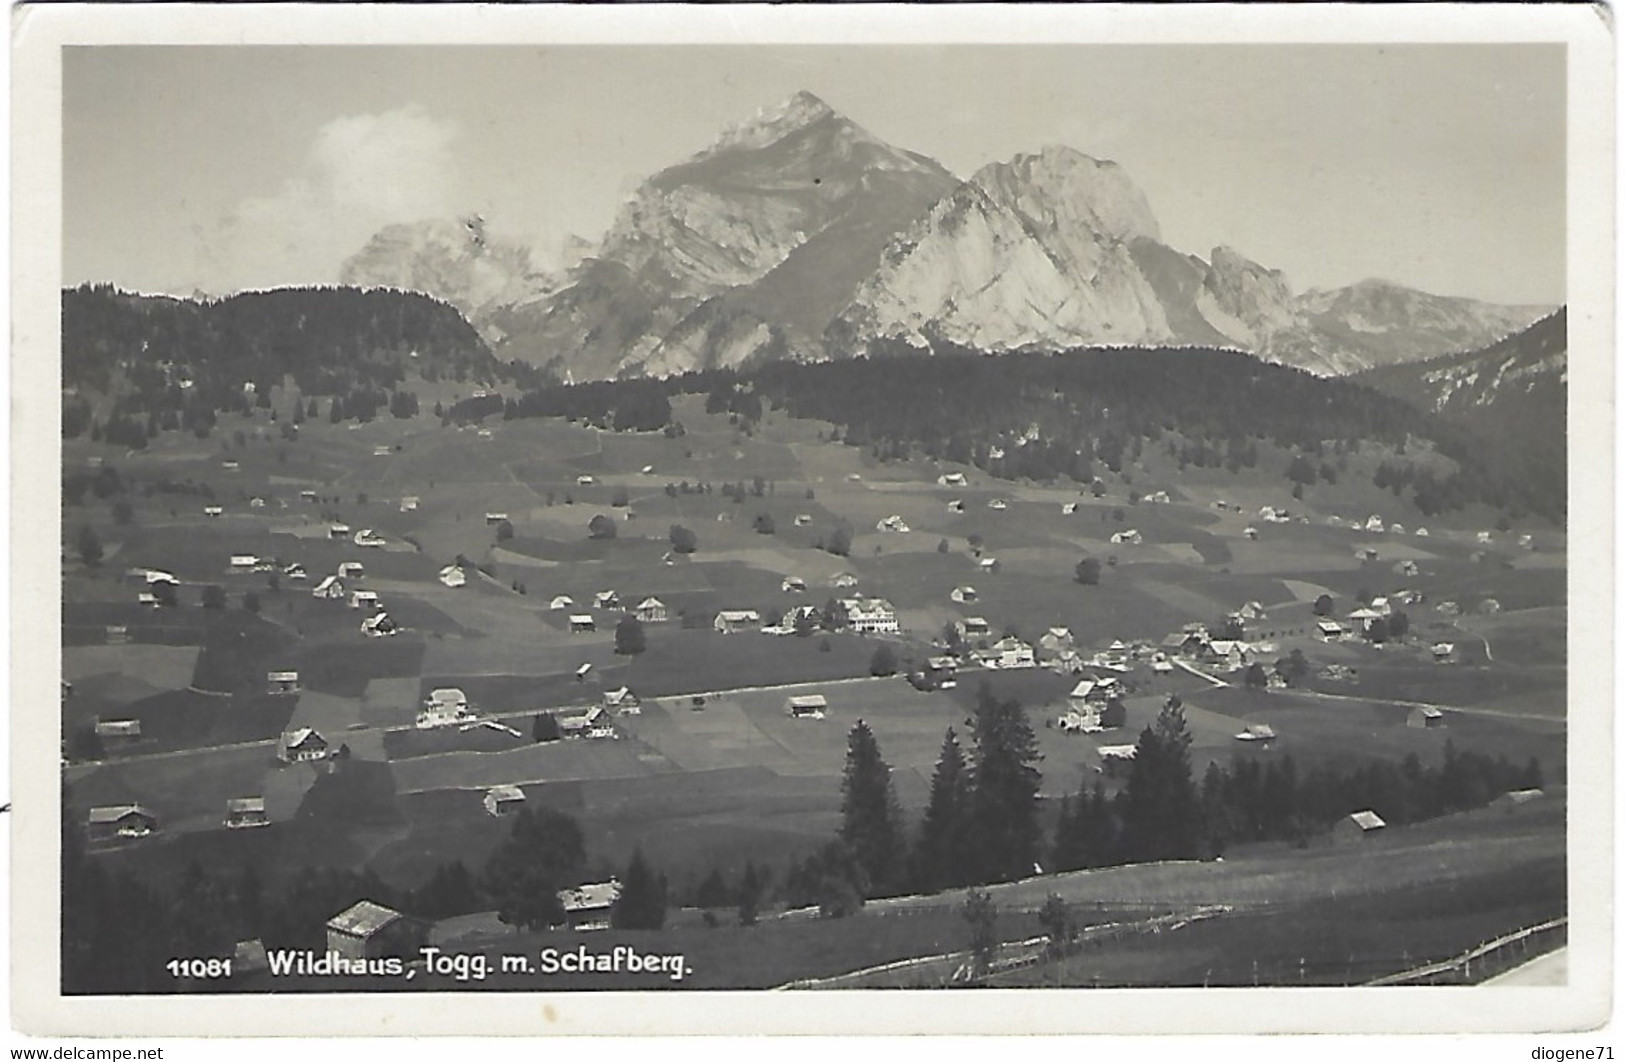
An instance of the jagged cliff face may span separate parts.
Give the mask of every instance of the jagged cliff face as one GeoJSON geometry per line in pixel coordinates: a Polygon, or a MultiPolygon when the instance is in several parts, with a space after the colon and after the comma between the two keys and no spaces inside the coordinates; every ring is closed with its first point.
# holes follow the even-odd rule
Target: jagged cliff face
{"type": "Polygon", "coordinates": [[[498,348],[498,357],[548,365],[572,379],[666,374],[773,359],[851,356],[884,338],[920,347],[942,339],[994,353],[1033,347],[1170,344],[1233,347],[1320,374],[1341,374],[1486,345],[1531,323],[1551,308],[1493,306],[1370,281],[1331,291],[1295,293],[1287,277],[1223,246],[1203,258],[1167,247],[1147,198],[1119,165],[1058,146],[986,166],[963,183],[931,159],[886,144],[805,92],[725,132],[709,148],[650,177],[625,204],[603,238],[557,279],[534,274],[521,250],[473,240],[466,222],[391,227],[346,266],[346,281],[416,288],[456,304],[498,348]]]}
{"type": "Polygon", "coordinates": [[[871,270],[883,244],[957,183],[939,164],[887,145],[806,92],[724,133],[713,146],[647,180],[622,209],[594,255],[576,269],[559,293],[511,320],[513,354],[554,365],[577,378],[666,373],[742,363],[755,357],[812,355],[823,328],[871,270]]]}
{"type": "Polygon", "coordinates": [[[340,283],[361,287],[385,287],[429,293],[456,307],[493,345],[505,337],[493,321],[494,314],[542,295],[553,286],[553,279],[532,267],[528,248],[489,237],[482,219],[472,216],[393,225],[380,231],[341,267],[340,283]]]}
{"type": "Polygon", "coordinates": [[[1049,344],[1168,342],[1176,338],[1156,291],[1137,266],[1131,246],[1136,241],[1157,242],[1160,230],[1143,195],[1114,163],[1099,161],[1067,148],[1050,148],[985,167],[888,247],[879,266],[829,331],[832,342],[850,351],[877,335],[922,345],[932,336],[993,352],[1049,344]]]}
{"type": "Polygon", "coordinates": [[[928,215],[886,249],[880,265],[829,330],[830,342],[849,354],[877,336],[923,345],[934,337],[994,352],[1048,344],[1076,345],[1100,342],[1162,342],[1172,337],[1151,285],[1138,273],[1126,244],[1108,237],[1095,237],[1075,222],[1085,211],[1054,212],[1055,203],[1033,184],[1013,185],[997,172],[991,193],[980,181],[968,182],[937,204],[928,215]]]}

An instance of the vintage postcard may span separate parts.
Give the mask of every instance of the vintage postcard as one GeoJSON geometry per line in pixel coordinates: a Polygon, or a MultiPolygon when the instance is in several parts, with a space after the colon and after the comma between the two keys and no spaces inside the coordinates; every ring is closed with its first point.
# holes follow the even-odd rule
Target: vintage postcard
{"type": "Polygon", "coordinates": [[[13,1025],[34,1036],[1577,1031],[1606,1022],[1613,993],[1613,24],[1600,6],[930,6],[25,6],[14,9],[13,540],[13,1025]]]}

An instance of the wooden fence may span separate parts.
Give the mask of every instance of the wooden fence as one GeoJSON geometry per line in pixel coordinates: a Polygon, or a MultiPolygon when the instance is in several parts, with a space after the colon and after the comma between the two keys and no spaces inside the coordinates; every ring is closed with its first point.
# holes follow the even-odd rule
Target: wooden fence
{"type": "Polygon", "coordinates": [[[1567,918],[1562,917],[1512,932],[1484,943],[1452,959],[1430,964],[1367,982],[1367,986],[1383,986],[1429,984],[1473,984],[1520,963],[1529,958],[1552,950],[1566,942],[1567,918]]]}

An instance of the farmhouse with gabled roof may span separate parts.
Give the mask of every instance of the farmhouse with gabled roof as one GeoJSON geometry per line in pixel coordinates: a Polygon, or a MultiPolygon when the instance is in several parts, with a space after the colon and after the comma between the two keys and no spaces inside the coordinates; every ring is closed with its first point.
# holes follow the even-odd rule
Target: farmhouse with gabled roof
{"type": "Polygon", "coordinates": [[[794,718],[823,719],[827,713],[828,707],[826,696],[819,694],[795,695],[788,698],[786,704],[787,713],[794,718]]]}
{"type": "Polygon", "coordinates": [[[722,610],[717,615],[713,623],[714,629],[720,633],[738,633],[760,627],[761,621],[760,614],[754,610],[722,610]]]}
{"type": "Polygon", "coordinates": [[[256,796],[228,799],[226,813],[223,824],[227,829],[239,829],[263,827],[269,825],[264,797],[256,796]]]}
{"type": "Polygon", "coordinates": [[[136,838],[148,836],[158,828],[158,819],[154,813],[139,803],[120,805],[94,807],[89,810],[87,818],[87,834],[91,840],[110,840],[116,838],[136,838]]]}
{"type": "Polygon", "coordinates": [[[391,908],[363,899],[326,922],[327,950],[349,960],[414,955],[427,937],[426,925],[391,908]]]}
{"type": "Polygon", "coordinates": [[[568,925],[573,930],[583,930],[608,928],[610,915],[621,893],[621,887],[618,879],[612,878],[605,882],[583,884],[573,889],[561,890],[557,895],[568,925]]]}
{"type": "Polygon", "coordinates": [[[1337,821],[1333,827],[1334,839],[1343,843],[1364,841],[1380,833],[1386,826],[1385,821],[1372,810],[1367,809],[1355,812],[1337,821]]]}
{"type": "Polygon", "coordinates": [[[283,733],[278,745],[278,757],[285,763],[295,763],[319,760],[327,757],[329,745],[326,739],[311,727],[306,727],[283,733]]]}

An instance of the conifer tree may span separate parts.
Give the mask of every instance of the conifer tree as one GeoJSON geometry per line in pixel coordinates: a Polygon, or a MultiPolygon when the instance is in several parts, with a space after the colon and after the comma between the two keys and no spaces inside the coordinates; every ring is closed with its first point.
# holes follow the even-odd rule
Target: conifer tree
{"type": "Polygon", "coordinates": [[[1042,840],[1038,817],[1038,794],[1042,777],[1036,765],[1040,760],[1036,738],[1018,700],[999,701],[984,681],[972,723],[975,746],[969,804],[968,829],[971,840],[970,851],[976,871],[973,880],[985,882],[1010,880],[1033,873],[1042,840]]]}
{"type": "Polygon", "coordinates": [[[842,787],[842,820],[840,835],[868,879],[872,892],[883,890],[896,883],[902,863],[900,850],[903,842],[900,811],[895,794],[890,766],[883,758],[874,735],[865,722],[859,719],[850,730],[842,787]]]}
{"type": "Polygon", "coordinates": [[[1171,695],[1153,724],[1141,732],[1129,778],[1123,793],[1123,851],[1131,862],[1194,858],[1199,854],[1201,826],[1197,793],[1191,774],[1189,749],[1192,739],[1186,728],[1182,705],[1171,695]]]}
{"type": "Polygon", "coordinates": [[[934,891],[966,882],[965,822],[968,810],[968,776],[964,756],[953,728],[948,727],[932,779],[929,796],[912,862],[912,877],[915,887],[925,891],[934,891]]]}
{"type": "Polygon", "coordinates": [[[664,926],[667,910],[666,882],[650,868],[641,851],[641,847],[636,847],[625,872],[622,889],[611,913],[611,923],[614,928],[656,930],[664,926]]]}
{"type": "Polygon", "coordinates": [[[534,931],[561,923],[565,919],[557,891],[574,885],[586,858],[581,829],[572,817],[545,807],[520,809],[509,837],[493,849],[484,867],[483,887],[497,907],[499,921],[534,931]]]}

